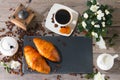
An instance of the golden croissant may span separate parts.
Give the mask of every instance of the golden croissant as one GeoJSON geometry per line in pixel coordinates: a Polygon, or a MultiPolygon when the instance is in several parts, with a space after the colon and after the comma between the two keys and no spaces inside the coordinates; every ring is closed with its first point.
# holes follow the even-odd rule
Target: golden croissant
{"type": "Polygon", "coordinates": [[[50,72],[50,65],[49,67],[45,60],[35,49],[30,46],[25,46],[24,48],[24,52],[25,58],[29,68],[30,68],[37,71],[42,73],[46,73],[46,74],[50,72]]]}
{"type": "Polygon", "coordinates": [[[39,53],[46,58],[50,60],[55,62],[59,62],[60,60],[60,58],[58,52],[52,43],[47,41],[40,38],[34,38],[33,41],[35,45],[36,46],[39,53]]]}

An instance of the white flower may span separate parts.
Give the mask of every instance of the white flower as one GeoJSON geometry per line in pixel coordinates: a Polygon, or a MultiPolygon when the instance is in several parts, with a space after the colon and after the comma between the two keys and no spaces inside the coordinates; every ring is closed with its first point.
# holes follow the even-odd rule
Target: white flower
{"type": "Polygon", "coordinates": [[[90,8],[90,9],[92,12],[96,12],[98,10],[99,6],[95,5],[92,5],[90,8]]]}
{"type": "Polygon", "coordinates": [[[96,24],[98,25],[94,25],[95,28],[100,28],[100,25],[96,24]]]}
{"type": "Polygon", "coordinates": [[[83,16],[85,16],[83,17],[87,19],[88,18],[88,14],[86,13],[85,12],[83,16]]]}
{"type": "Polygon", "coordinates": [[[101,18],[104,17],[104,13],[100,10],[98,10],[97,13],[97,19],[99,20],[103,19],[101,18]]]}
{"type": "Polygon", "coordinates": [[[98,9],[97,14],[101,14],[102,12],[103,11],[99,10],[98,9]]]}
{"type": "Polygon", "coordinates": [[[96,32],[92,32],[92,36],[95,36],[93,37],[98,38],[98,34],[96,32]]]}
{"type": "Polygon", "coordinates": [[[99,71],[94,77],[94,80],[105,80],[105,75],[100,73],[99,71]]]}
{"type": "Polygon", "coordinates": [[[106,20],[104,16],[103,19],[104,20],[106,20]]]}
{"type": "Polygon", "coordinates": [[[105,27],[105,22],[102,22],[102,26],[105,27]]]}
{"type": "Polygon", "coordinates": [[[20,63],[20,62],[12,60],[10,63],[10,65],[11,69],[15,69],[19,68],[21,64],[20,63]]]}
{"type": "Polygon", "coordinates": [[[85,21],[82,21],[82,25],[86,30],[87,23],[86,25],[85,21]]]}
{"type": "Polygon", "coordinates": [[[105,10],[106,15],[107,15],[111,13],[107,10],[105,10]]]}
{"type": "Polygon", "coordinates": [[[91,24],[94,25],[95,23],[96,22],[92,21],[91,24]]]}
{"type": "Polygon", "coordinates": [[[97,15],[97,13],[93,13],[96,15],[97,15]]]}
{"type": "Polygon", "coordinates": [[[3,65],[5,64],[1,61],[0,64],[3,65]]]}
{"type": "Polygon", "coordinates": [[[99,5],[99,2],[97,2],[97,5],[99,5]]]}
{"type": "Polygon", "coordinates": [[[98,18],[96,19],[101,20],[101,17],[99,16],[96,17],[98,18]]]}
{"type": "Polygon", "coordinates": [[[93,3],[93,0],[90,1],[93,3]]]}
{"type": "Polygon", "coordinates": [[[106,49],[106,45],[104,40],[103,39],[101,35],[100,37],[100,41],[96,42],[96,45],[98,45],[100,49],[106,49]]]}

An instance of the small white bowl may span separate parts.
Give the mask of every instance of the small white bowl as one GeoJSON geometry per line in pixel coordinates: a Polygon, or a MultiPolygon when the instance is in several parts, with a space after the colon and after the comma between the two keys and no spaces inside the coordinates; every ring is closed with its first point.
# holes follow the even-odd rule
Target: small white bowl
{"type": "Polygon", "coordinates": [[[18,42],[12,37],[5,37],[1,39],[0,44],[0,50],[2,54],[2,55],[7,56],[13,56],[18,50],[18,42]]]}

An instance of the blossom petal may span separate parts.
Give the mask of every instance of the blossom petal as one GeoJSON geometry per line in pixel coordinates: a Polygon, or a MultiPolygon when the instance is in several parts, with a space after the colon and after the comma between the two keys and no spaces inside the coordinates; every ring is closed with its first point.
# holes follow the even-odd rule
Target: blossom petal
{"type": "Polygon", "coordinates": [[[20,62],[12,60],[10,63],[11,70],[12,69],[16,69],[20,66],[20,62]]]}
{"type": "Polygon", "coordinates": [[[98,38],[98,34],[96,32],[92,32],[92,36],[95,36],[93,37],[98,38]]]}
{"type": "Polygon", "coordinates": [[[96,12],[98,10],[99,6],[95,5],[92,5],[90,8],[90,9],[92,12],[96,12]]]}
{"type": "Polygon", "coordinates": [[[98,25],[94,25],[95,28],[100,28],[100,25],[96,24],[98,25]]]}
{"type": "Polygon", "coordinates": [[[85,16],[83,17],[87,19],[88,18],[88,14],[86,13],[85,12],[83,16],[85,16]]]}
{"type": "Polygon", "coordinates": [[[105,75],[100,73],[99,71],[94,77],[94,80],[105,80],[105,75]]]}
{"type": "Polygon", "coordinates": [[[105,27],[105,22],[102,22],[102,26],[105,27]]]}
{"type": "Polygon", "coordinates": [[[93,25],[95,25],[95,22],[93,21],[90,23],[93,25]]]}
{"type": "Polygon", "coordinates": [[[106,15],[107,15],[111,13],[107,10],[105,10],[106,15]]]}
{"type": "Polygon", "coordinates": [[[82,21],[82,25],[84,29],[85,28],[86,30],[87,23],[86,25],[85,21],[82,21]]]}

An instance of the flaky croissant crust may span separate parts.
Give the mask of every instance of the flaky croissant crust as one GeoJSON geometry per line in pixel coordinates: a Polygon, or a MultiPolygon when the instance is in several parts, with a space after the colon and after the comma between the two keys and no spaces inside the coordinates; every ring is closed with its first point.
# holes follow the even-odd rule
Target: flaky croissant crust
{"type": "Polygon", "coordinates": [[[60,57],[58,52],[52,43],[47,41],[40,38],[34,38],[33,41],[35,45],[36,46],[39,53],[46,58],[50,60],[55,62],[59,62],[60,61],[60,57]]]}
{"type": "Polygon", "coordinates": [[[37,52],[39,51],[37,51],[33,48],[30,46],[25,46],[24,48],[24,52],[25,58],[29,68],[30,68],[37,71],[43,73],[47,73],[45,74],[50,73],[50,67],[46,62],[44,58],[37,52]]]}

